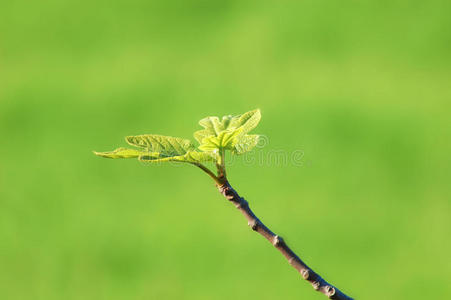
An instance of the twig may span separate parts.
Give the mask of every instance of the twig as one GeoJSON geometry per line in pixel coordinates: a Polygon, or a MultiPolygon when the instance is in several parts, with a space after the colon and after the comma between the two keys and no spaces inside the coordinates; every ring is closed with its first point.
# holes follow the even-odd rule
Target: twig
{"type": "Polygon", "coordinates": [[[282,238],[274,233],[259,220],[249,207],[248,202],[237,193],[231,186],[227,180],[225,180],[217,186],[221,194],[222,194],[230,201],[234,204],[236,208],[240,210],[247,220],[250,227],[255,231],[259,233],[277,248],[294,268],[299,271],[303,278],[311,283],[314,289],[324,294],[330,299],[346,300],[353,299],[343,293],[337,288],[327,282],[303,262],[288,246],[282,238]]]}
{"type": "Polygon", "coordinates": [[[194,165],[198,167],[208,175],[218,184],[222,183],[221,182],[217,176],[209,169],[207,167],[200,163],[191,163],[194,165]]]}

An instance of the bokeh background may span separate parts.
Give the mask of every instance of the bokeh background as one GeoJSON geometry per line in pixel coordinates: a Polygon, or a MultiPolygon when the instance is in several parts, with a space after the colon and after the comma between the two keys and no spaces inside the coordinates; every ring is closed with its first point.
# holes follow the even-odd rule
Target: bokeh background
{"type": "Polygon", "coordinates": [[[92,150],[105,151],[126,145],[123,136],[154,133],[191,138],[200,118],[210,115],[238,114],[259,107],[264,118],[255,132],[264,134],[266,146],[246,158],[229,158],[229,179],[264,222],[281,235],[320,275],[358,299],[451,299],[450,109],[451,91],[451,2],[447,0],[413,1],[159,1],[14,0],[0,2],[0,284],[0,300],[199,299],[269,299],[323,299],[323,295],[316,293],[269,243],[251,231],[240,213],[219,194],[209,178],[193,166],[147,166],[135,160],[106,160],[92,155],[92,150]],[[290,155],[301,151],[302,157],[294,163],[290,155]]]}

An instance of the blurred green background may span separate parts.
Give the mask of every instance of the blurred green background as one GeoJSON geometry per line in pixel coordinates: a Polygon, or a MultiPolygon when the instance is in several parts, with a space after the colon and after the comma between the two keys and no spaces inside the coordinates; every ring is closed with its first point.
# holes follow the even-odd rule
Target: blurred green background
{"type": "Polygon", "coordinates": [[[228,169],[230,180],[264,222],[287,240],[306,262],[332,283],[358,299],[451,299],[450,109],[451,91],[451,2],[447,0],[415,1],[87,1],[14,1],[0,3],[0,236],[0,299],[94,299],[250,299],[321,299],[272,246],[250,230],[241,214],[218,193],[208,176],[191,166],[145,166],[135,160],[106,160],[92,155],[92,150],[105,151],[126,145],[123,136],[153,133],[191,138],[200,118],[210,115],[238,114],[259,107],[262,111],[262,123],[254,132],[264,134],[267,145],[252,157],[234,158],[228,169]],[[289,159],[294,151],[303,151],[300,163],[289,159]],[[288,160],[273,159],[272,153],[282,153],[288,160]]]}

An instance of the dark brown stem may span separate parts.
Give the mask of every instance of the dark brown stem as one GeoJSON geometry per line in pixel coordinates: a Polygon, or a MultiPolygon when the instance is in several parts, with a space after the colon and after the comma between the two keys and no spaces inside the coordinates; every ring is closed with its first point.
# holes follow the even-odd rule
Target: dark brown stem
{"type": "Polygon", "coordinates": [[[259,233],[278,249],[285,257],[292,266],[300,273],[303,278],[311,283],[314,289],[324,294],[330,299],[348,300],[352,298],[344,294],[337,288],[325,281],[320,275],[316,273],[301,260],[288,246],[282,238],[274,233],[259,220],[249,207],[248,202],[237,193],[226,180],[222,183],[217,185],[220,192],[222,194],[230,201],[234,204],[236,208],[240,210],[242,214],[246,217],[249,226],[255,231],[259,233]]]}

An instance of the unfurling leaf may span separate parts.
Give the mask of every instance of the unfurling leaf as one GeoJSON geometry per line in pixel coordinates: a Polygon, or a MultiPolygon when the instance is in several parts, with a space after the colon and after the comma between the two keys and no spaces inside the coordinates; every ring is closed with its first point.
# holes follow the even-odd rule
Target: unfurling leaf
{"type": "Polygon", "coordinates": [[[203,152],[194,151],[190,151],[185,154],[177,156],[163,156],[155,157],[151,155],[144,155],[139,157],[140,161],[153,163],[160,162],[168,162],[170,161],[181,162],[198,163],[212,161],[216,161],[217,157],[215,153],[203,152]]]}
{"type": "Polygon", "coordinates": [[[94,150],[95,155],[107,158],[114,158],[112,159],[119,158],[136,158],[142,155],[152,156],[153,155],[158,155],[158,153],[151,153],[144,151],[132,149],[123,148],[119,148],[115,150],[108,152],[95,152],[94,150]]]}
{"type": "Polygon", "coordinates": [[[146,149],[147,151],[160,153],[162,155],[169,156],[173,156],[182,155],[186,153],[195,149],[195,147],[191,141],[186,139],[179,138],[167,136],[157,135],[146,135],[130,136],[126,137],[126,141],[131,145],[146,149]]]}
{"type": "Polygon", "coordinates": [[[200,150],[205,151],[213,151],[216,149],[222,149],[233,150],[237,141],[237,136],[239,136],[243,130],[241,127],[237,129],[230,130],[224,130],[219,133],[218,136],[209,136],[202,139],[202,143],[199,147],[200,150]]]}
{"type": "Polygon", "coordinates": [[[113,151],[107,152],[94,152],[96,155],[107,158],[137,158],[141,161],[150,163],[171,161],[192,163],[199,165],[203,162],[218,162],[220,159],[220,151],[229,150],[236,154],[242,154],[249,151],[257,145],[259,137],[258,135],[248,135],[249,132],[256,127],[260,120],[261,115],[258,109],[235,116],[224,116],[221,120],[217,117],[207,117],[198,122],[204,129],[195,132],[194,136],[200,144],[197,150],[191,141],[186,139],[174,137],[150,134],[146,135],[128,136],[125,141],[129,144],[138,148],[136,149],[119,148],[113,151]]]}
{"type": "Polygon", "coordinates": [[[210,161],[215,161],[217,158],[216,154],[207,152],[199,152],[195,150],[195,147],[191,141],[185,139],[167,136],[157,135],[141,135],[137,136],[130,136],[126,137],[126,142],[133,146],[139,147],[141,149],[132,149],[120,148],[110,152],[95,152],[96,155],[108,158],[137,158],[141,161],[150,162],[161,162],[174,161],[181,162],[198,163],[210,161]]]}
{"type": "Polygon", "coordinates": [[[248,135],[246,134],[257,126],[261,118],[260,110],[257,109],[240,115],[234,116],[229,115],[223,117],[221,122],[218,117],[207,117],[198,122],[205,129],[194,132],[194,136],[200,144],[199,149],[205,151],[212,151],[225,149],[230,150],[236,154],[242,154],[249,151],[257,145],[258,141],[258,135],[248,135]]]}
{"type": "Polygon", "coordinates": [[[235,146],[235,148],[233,151],[234,154],[243,154],[243,153],[251,151],[258,143],[260,135],[244,135],[235,146]]]}

